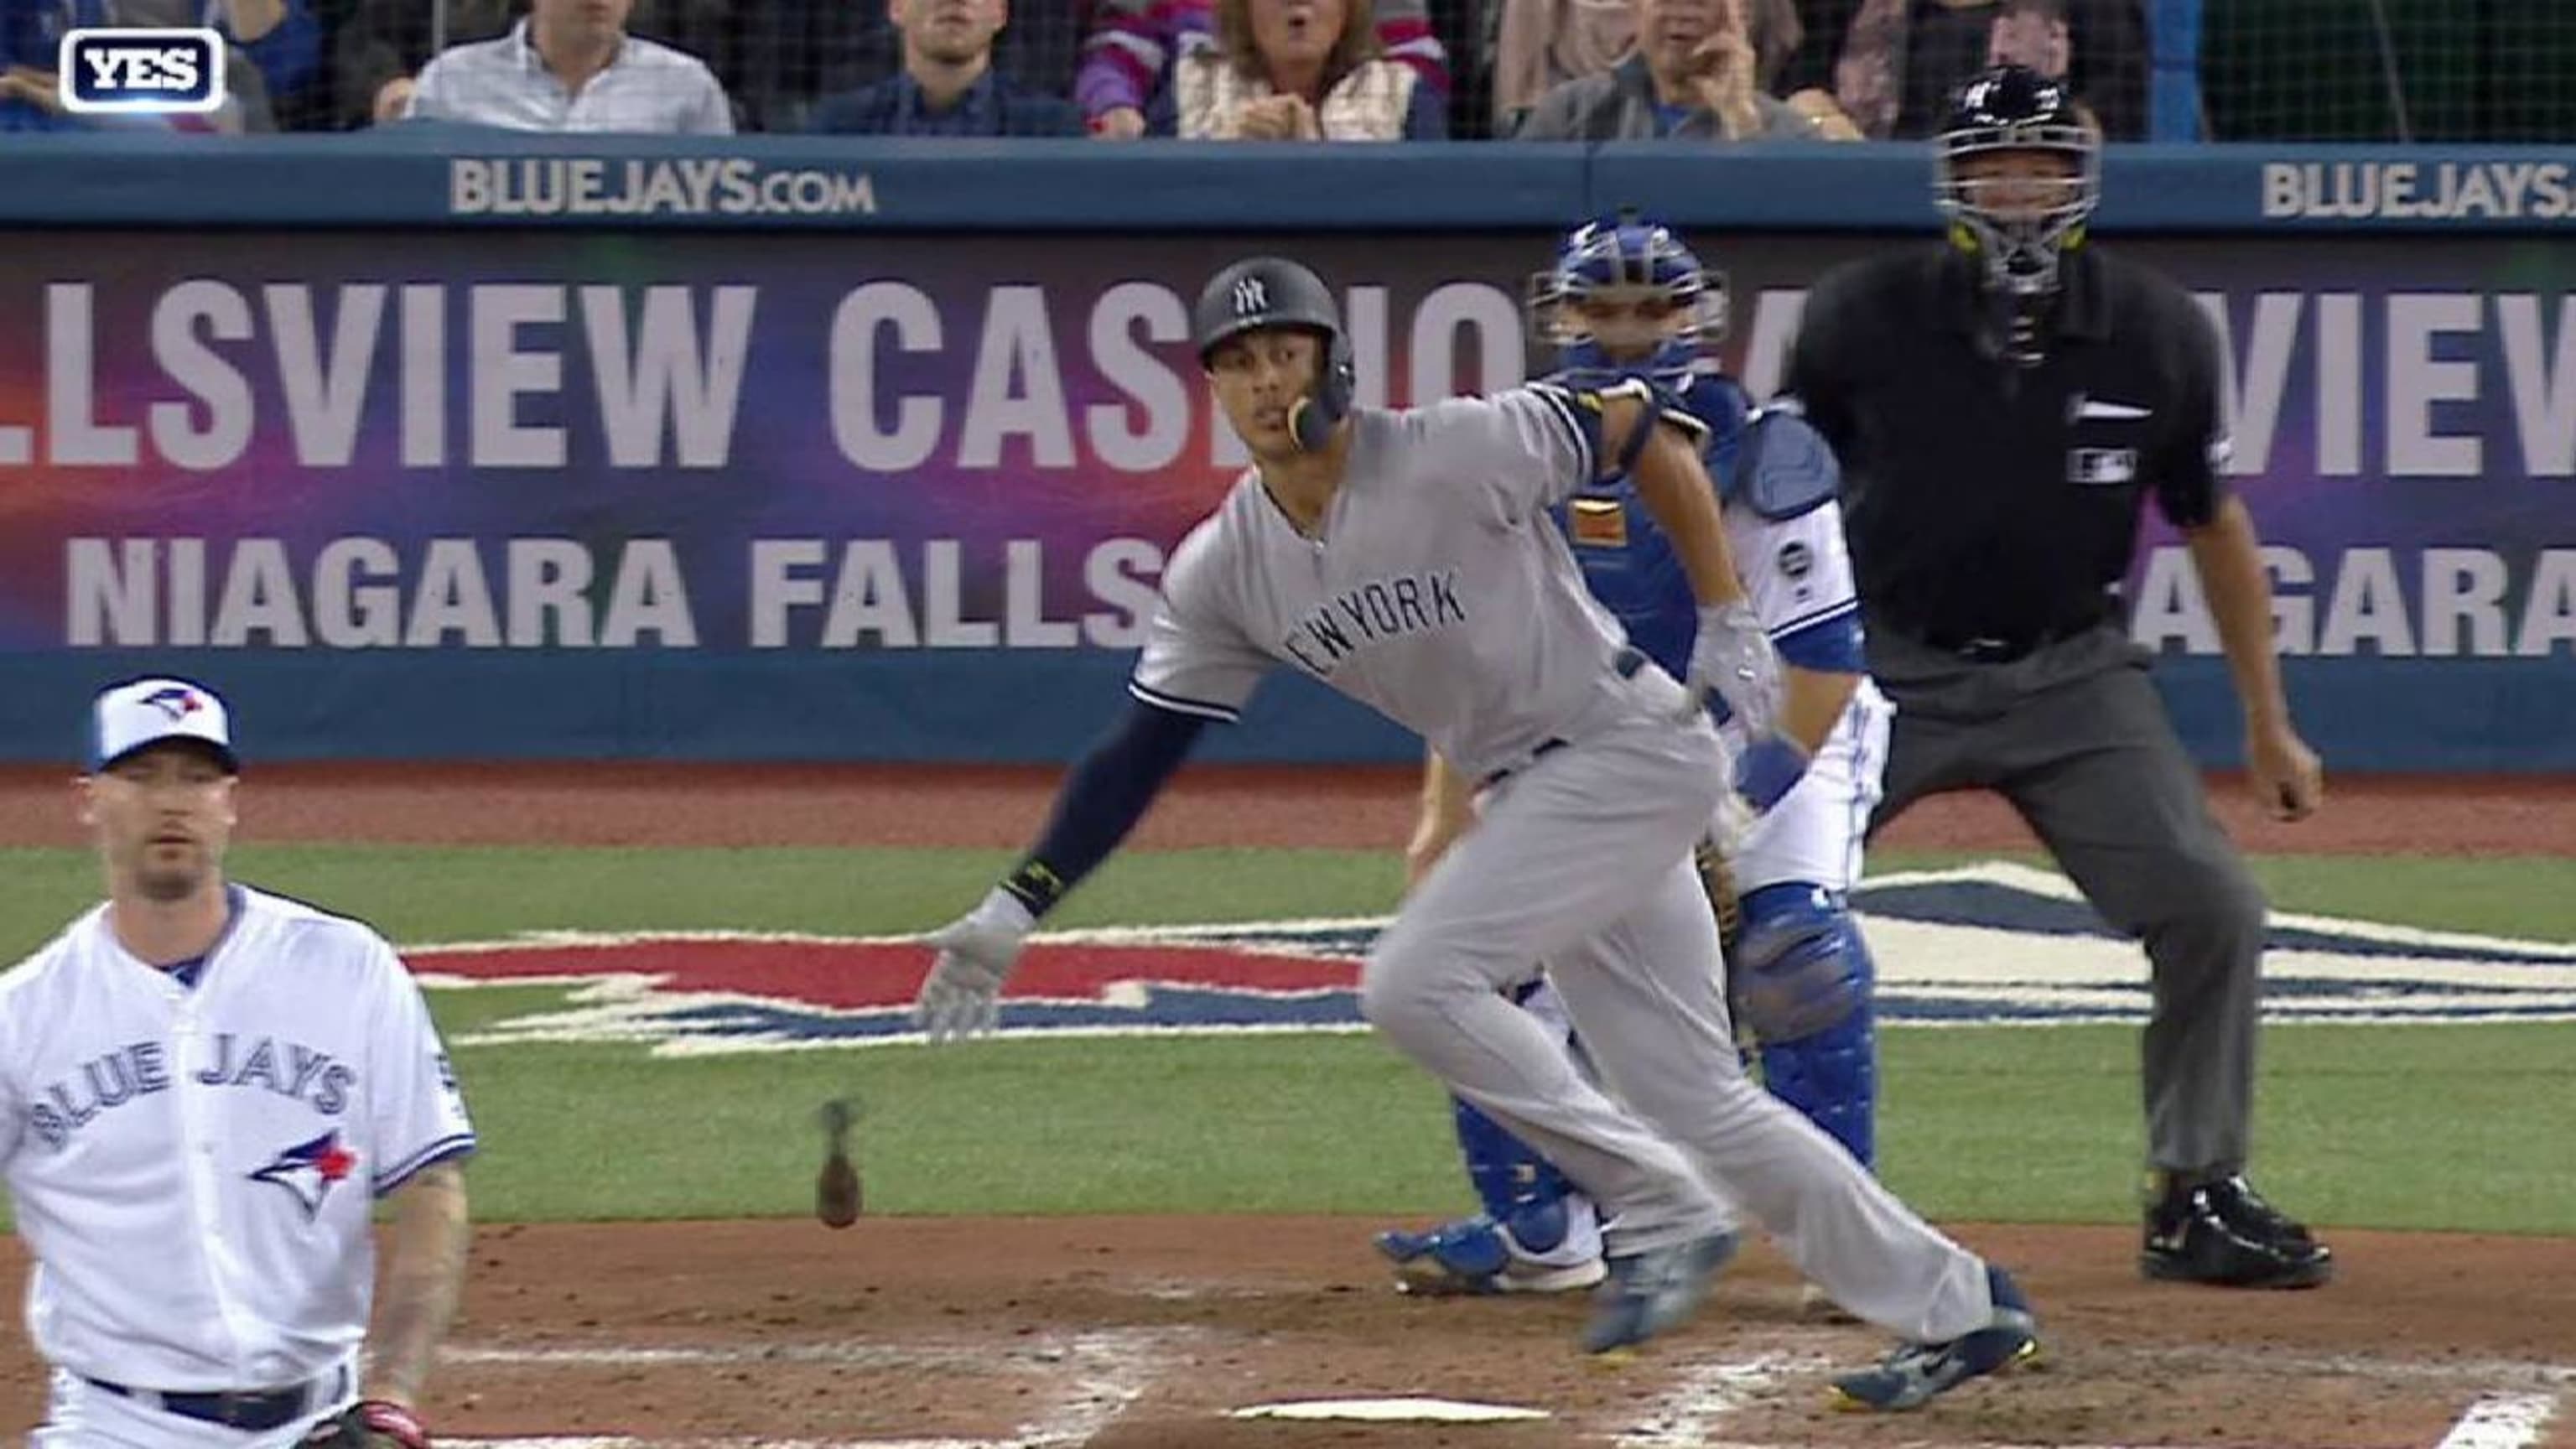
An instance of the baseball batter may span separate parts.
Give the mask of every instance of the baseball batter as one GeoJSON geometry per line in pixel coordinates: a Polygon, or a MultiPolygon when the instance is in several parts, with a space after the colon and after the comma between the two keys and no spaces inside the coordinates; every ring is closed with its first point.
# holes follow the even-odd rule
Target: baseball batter
{"type": "Polygon", "coordinates": [[[413,1409],[460,1292],[469,1228],[460,1164],[476,1137],[420,992],[385,940],[363,924],[226,880],[238,765],[225,705],[208,689],[177,679],[144,679],[100,694],[79,808],[103,861],[108,899],[0,980],[0,1163],[35,1270],[27,1287],[29,1336],[52,1369],[47,1417],[30,1441],[39,1448],[334,1445],[341,1449],[422,1449],[427,1440],[413,1409]],[[375,1282],[371,1203],[390,1194],[395,1206],[383,1304],[367,1340],[375,1282]]]}
{"type": "MultiPolygon", "coordinates": [[[[1582,387],[1640,375],[1675,394],[1710,428],[1709,470],[1718,483],[1732,556],[1744,567],[1752,604],[1786,665],[1781,732],[1737,755],[1748,802],[1763,810],[1726,868],[1727,904],[1739,919],[1728,942],[1729,997],[1736,1024],[1760,1041],[1765,1084],[1871,1165],[1875,1094],[1871,959],[1846,901],[1860,874],[1862,832],[1878,793],[1890,708],[1864,675],[1863,643],[1830,452],[1799,417],[1754,412],[1733,381],[1702,369],[1725,327],[1724,283],[1665,227],[1628,214],[1575,228],[1531,290],[1534,329],[1560,349],[1559,382],[1582,387]]],[[[1377,1238],[1409,1290],[1434,1292],[1561,1291],[1589,1286],[1602,1275],[1597,1212],[1554,1167],[1463,1100],[1455,1104],[1458,1139],[1484,1212],[1423,1232],[1394,1230],[1377,1238]]],[[[1660,663],[1688,657],[1696,617],[1669,544],[1622,478],[1577,490],[1556,512],[1589,588],[1622,622],[1630,639],[1660,663]]],[[[1416,879],[1472,822],[1471,788],[1435,756],[1426,775],[1424,816],[1407,853],[1416,879]]],[[[1551,985],[1535,976],[1510,993],[1551,1028],[1572,1034],[1551,985]]]]}
{"type": "Polygon", "coordinates": [[[1688,1316],[1736,1245],[1731,1201],[1742,1200],[1841,1301],[1913,1342],[1886,1363],[1836,1381],[1847,1402],[1902,1409],[2033,1350],[2034,1322],[2012,1281],[1923,1224],[1827,1137],[1743,1076],[1719,983],[1716,930],[1690,856],[1727,790],[1728,753],[1703,705],[1713,690],[1756,740],[1769,733],[1777,706],[1777,661],[1742,592],[1700,453],[1703,426],[1643,379],[1597,388],[1538,385],[1406,411],[1351,410],[1351,355],[1330,295],[1311,271],[1273,257],[1222,270],[1199,296],[1193,329],[1217,399],[1256,461],[1172,557],[1123,721],[1073,769],[1038,848],[969,914],[938,932],[916,1015],[934,1040],[993,1026],[999,991],[1034,922],[1122,840],[1208,721],[1233,719],[1271,667],[1300,668],[1417,732],[1487,792],[1483,820],[1412,892],[1362,970],[1362,1011],[1398,1048],[1564,1170],[1606,1213],[1610,1272],[1583,1340],[1590,1352],[1622,1351],[1688,1316]],[[1585,590],[1549,508],[1607,476],[1627,476],[1675,546],[1699,608],[1685,686],[1643,656],[1585,590]],[[1615,1102],[1547,1030],[1498,991],[1544,958],[1615,1102]]]}

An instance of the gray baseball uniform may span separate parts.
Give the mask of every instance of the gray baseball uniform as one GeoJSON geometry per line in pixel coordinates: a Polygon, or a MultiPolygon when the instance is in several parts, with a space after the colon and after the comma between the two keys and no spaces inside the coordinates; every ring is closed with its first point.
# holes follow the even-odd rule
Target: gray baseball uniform
{"type": "Polygon", "coordinates": [[[1674,679],[1631,649],[1587,589],[1546,509],[1594,475],[1599,395],[1536,384],[1485,399],[1458,399],[1407,412],[1356,412],[1343,479],[1314,537],[1299,531],[1249,472],[1175,553],[1131,690],[1161,707],[1230,720],[1274,664],[1296,666],[1419,733],[1468,777],[1492,780],[1480,821],[1409,899],[1363,968],[1362,1010],[1401,1050],[1558,1164],[1605,1208],[1613,1254],[1646,1252],[1726,1227],[1741,1200],[1781,1239],[1796,1263],[1852,1309],[1911,1340],[1945,1340],[1986,1325],[1994,1311],[1983,1265],[1898,1204],[1825,1135],[1745,1079],[1725,1012],[1715,929],[1689,858],[1728,780],[1726,746],[1674,679]],[[1545,959],[1606,1083],[1627,1107],[1589,1083],[1550,1031],[1497,992],[1545,959]]]}

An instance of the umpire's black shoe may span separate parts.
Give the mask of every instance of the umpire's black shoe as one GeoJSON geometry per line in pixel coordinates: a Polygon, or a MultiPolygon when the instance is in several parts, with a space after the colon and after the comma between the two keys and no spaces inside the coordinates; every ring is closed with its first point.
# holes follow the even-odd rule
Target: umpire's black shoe
{"type": "Polygon", "coordinates": [[[2333,1273],[2332,1252],[2303,1226],[2271,1208],[2240,1175],[2196,1183],[2175,1182],[2147,1212],[2141,1271],[2149,1278],[2248,1288],[2310,1288],[2328,1283],[2333,1273]]]}

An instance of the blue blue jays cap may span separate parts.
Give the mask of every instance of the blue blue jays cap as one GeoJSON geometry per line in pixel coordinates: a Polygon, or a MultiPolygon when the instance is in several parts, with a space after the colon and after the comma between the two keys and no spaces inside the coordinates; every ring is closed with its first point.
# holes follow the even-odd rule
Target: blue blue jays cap
{"type": "Polygon", "coordinates": [[[93,774],[146,747],[174,740],[195,742],[208,748],[228,772],[238,773],[240,763],[231,743],[228,709],[216,695],[199,685],[173,678],[157,677],[132,681],[103,690],[94,703],[88,766],[93,774]]]}

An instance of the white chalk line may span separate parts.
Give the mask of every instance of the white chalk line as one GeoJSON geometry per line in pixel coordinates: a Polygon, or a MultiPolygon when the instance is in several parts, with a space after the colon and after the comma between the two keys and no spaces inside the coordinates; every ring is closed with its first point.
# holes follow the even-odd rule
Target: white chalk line
{"type": "Polygon", "coordinates": [[[1022,1449],[1023,1441],[945,1438],[826,1440],[749,1437],[686,1439],[643,1439],[625,1436],[555,1436],[476,1438],[442,1437],[440,1442],[479,1449],[1022,1449]]]}
{"type": "Polygon", "coordinates": [[[2557,1409],[2556,1395],[2535,1393],[2489,1394],[2473,1403],[2435,1449],[2523,1449],[2538,1442],[2557,1409]]]}
{"type": "MultiPolygon", "coordinates": [[[[2511,1360],[2439,1363],[2358,1355],[2284,1356],[2265,1354],[2265,1371],[2450,1385],[2475,1384],[2484,1391],[2434,1449],[2527,1449],[2539,1443],[2556,1414],[2560,1391],[2576,1385],[2576,1366],[2511,1360]]],[[[1611,1438],[1613,1449],[1789,1449],[1786,1445],[1718,1437],[1728,1420],[1785,1378],[1825,1367],[1829,1361],[1812,1354],[1777,1353],[1692,1367],[1656,1400],[1642,1421],[1611,1438]]],[[[2244,1365],[2241,1355],[2215,1348],[2132,1351],[2135,1355],[2218,1372],[2244,1365]]],[[[2135,1449],[2121,1444],[2018,1444],[1983,1441],[1960,1449],[2135,1449]]],[[[2159,1449],[2191,1449],[2182,1445],[2163,1445],[2159,1449]]]]}
{"type": "Polygon", "coordinates": [[[553,1436],[474,1438],[442,1436],[441,1443],[473,1446],[477,1449],[1005,1449],[1012,1441],[939,1438],[841,1440],[780,1439],[768,1437],[748,1437],[662,1440],[617,1436],[553,1436]]]}
{"type": "Polygon", "coordinates": [[[1815,1356],[1784,1354],[1763,1354],[1749,1359],[1696,1365],[1684,1370],[1674,1384],[1654,1399],[1643,1422],[1613,1437],[1614,1449],[1704,1449],[1720,1422],[1752,1401],[1787,1374],[1824,1367],[1826,1360],[1815,1356]]]}
{"type": "Polygon", "coordinates": [[[613,1345],[576,1347],[449,1346],[441,1352],[445,1361],[468,1364],[559,1366],[725,1366],[765,1363],[823,1363],[880,1366],[940,1366],[977,1356],[991,1362],[994,1356],[962,1348],[899,1347],[856,1343],[781,1344],[762,1348],[654,1347],[613,1345]]]}
{"type": "MultiPolygon", "coordinates": [[[[2266,1349],[2257,1362],[2265,1373],[2326,1377],[2349,1377],[2469,1386],[2479,1390],[2544,1394],[2576,1388],[2576,1366],[2525,1360],[2493,1359],[2440,1362],[2359,1354],[2323,1355],[2282,1354],[2266,1349]]],[[[2177,1371],[2223,1374],[2245,1371],[2249,1361],[2242,1349],[2216,1345],[2164,1348],[2123,1347],[2118,1356],[2155,1362],[2177,1371]]]]}
{"type": "MultiPolygon", "coordinates": [[[[1077,1449],[1104,1431],[1155,1383],[1155,1365],[1174,1361],[1170,1346],[1191,1331],[1101,1331],[997,1352],[988,1344],[898,1346],[854,1341],[797,1342],[756,1347],[597,1345],[561,1347],[457,1344],[442,1351],[450,1362],[508,1365],[695,1366],[796,1363],[928,1368],[965,1364],[1052,1376],[1063,1386],[1064,1402],[1003,1438],[928,1437],[821,1439],[754,1437],[676,1439],[570,1435],[455,1440],[482,1449],[1077,1449]]],[[[2576,1367],[2511,1359],[2441,1363],[2360,1355],[2264,1356],[2266,1371],[2480,1386],[2485,1391],[2434,1449],[2530,1449],[2556,1417],[2559,1391],[2576,1385],[2576,1367]]],[[[1785,1449],[1780,1445],[1718,1438],[1724,1422],[1788,1376],[1825,1369],[1831,1361],[1813,1353],[1781,1352],[1687,1368],[1641,1417],[1609,1440],[1614,1449],[1785,1449]]],[[[2216,1348],[2127,1351],[2133,1355],[2220,1373],[2242,1365],[2241,1355],[2216,1348]]],[[[2118,1444],[1980,1444],[1966,1449],[2131,1449],[2118,1444]]]]}
{"type": "MultiPolygon", "coordinates": [[[[1645,1422],[1614,1436],[1611,1449],[1795,1449],[1795,1445],[1716,1437],[1728,1418],[1749,1407],[1784,1379],[1828,1369],[1835,1361],[1821,1355],[1784,1352],[1691,1367],[1654,1403],[1645,1422]]],[[[1954,1449],[2136,1449],[2125,1445],[2060,1443],[2040,1444],[1977,1443],[1958,1445],[1954,1449]]],[[[2188,1445],[2160,1445],[2156,1449],[2195,1449],[2188,1445]]],[[[1821,1418],[1829,1412],[1819,1406],[1813,1411],[1821,1418]]]]}
{"type": "Polygon", "coordinates": [[[507,1365],[698,1366],[798,1363],[850,1364],[903,1368],[947,1367],[966,1362],[1047,1376],[1059,1386],[1059,1403],[1000,1438],[923,1437],[784,1440],[773,1438],[642,1439],[629,1436],[550,1436],[452,1441],[497,1449],[1076,1449],[1101,1433],[1153,1386],[1159,1365],[1177,1360],[1172,1347],[1192,1334],[1186,1330],[1114,1330],[1086,1333],[1012,1350],[964,1346],[897,1346],[852,1342],[806,1342],[753,1347],[678,1347],[607,1344],[573,1347],[450,1345],[442,1353],[451,1362],[507,1365]]]}

